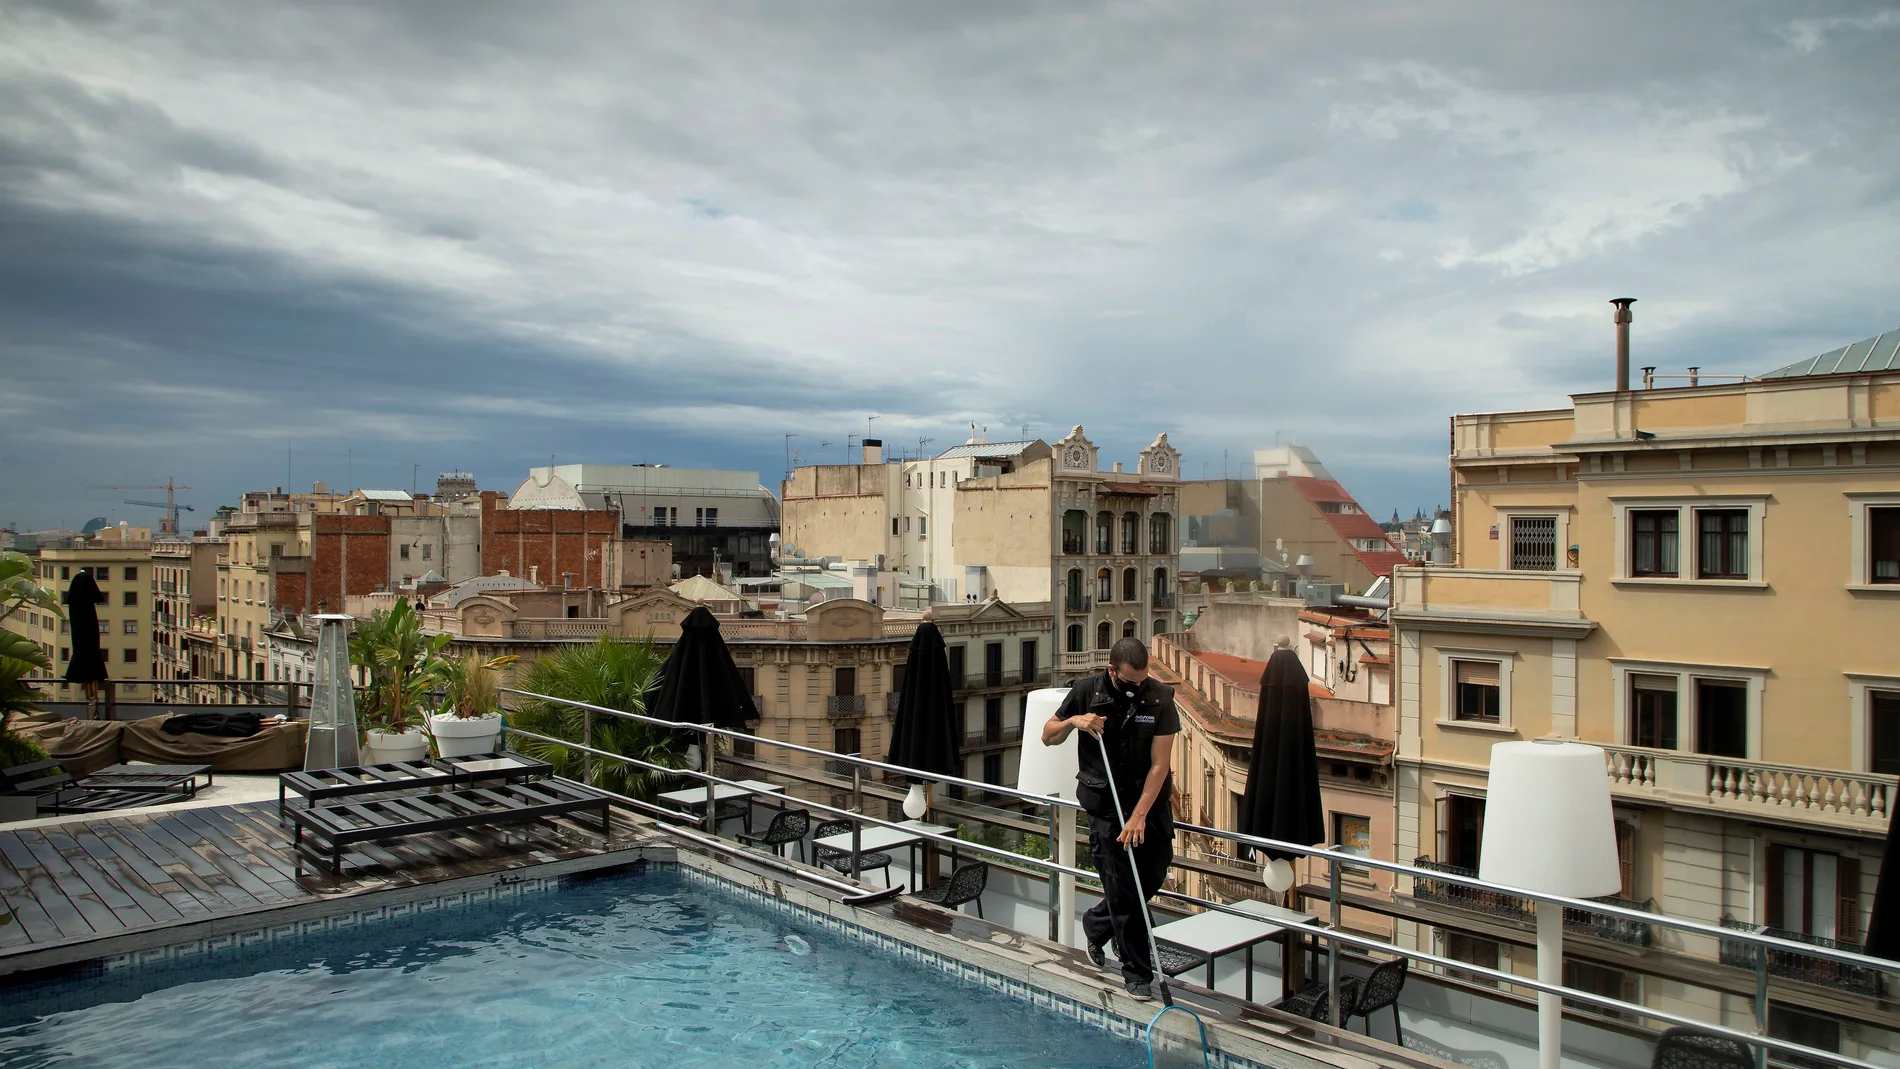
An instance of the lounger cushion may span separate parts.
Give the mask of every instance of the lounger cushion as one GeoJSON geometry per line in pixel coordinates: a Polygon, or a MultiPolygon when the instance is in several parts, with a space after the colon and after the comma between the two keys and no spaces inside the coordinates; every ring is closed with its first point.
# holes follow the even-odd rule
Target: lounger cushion
{"type": "Polygon", "coordinates": [[[164,731],[164,722],[170,717],[154,717],[126,723],[120,750],[124,760],[166,764],[209,764],[218,772],[271,772],[302,768],[308,721],[296,720],[281,724],[266,724],[255,735],[240,738],[191,732],[172,734],[164,731]]]}
{"type": "Polygon", "coordinates": [[[123,722],[82,720],[59,718],[47,719],[35,718],[30,720],[16,719],[13,726],[20,735],[31,737],[47,750],[49,756],[59,761],[62,768],[78,777],[121,762],[123,722]]]}

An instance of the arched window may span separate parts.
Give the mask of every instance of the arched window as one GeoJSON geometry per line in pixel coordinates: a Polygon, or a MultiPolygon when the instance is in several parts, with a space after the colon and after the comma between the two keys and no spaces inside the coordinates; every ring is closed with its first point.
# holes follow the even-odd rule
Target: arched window
{"type": "Polygon", "coordinates": [[[1150,518],[1150,554],[1169,555],[1173,553],[1171,522],[1171,516],[1166,513],[1157,513],[1150,518]]]}
{"type": "Polygon", "coordinates": [[[1139,521],[1139,514],[1132,512],[1123,513],[1121,524],[1121,553],[1129,555],[1134,555],[1140,552],[1138,543],[1139,521]]]}
{"type": "Polygon", "coordinates": [[[1062,529],[1062,552],[1066,554],[1079,555],[1086,551],[1087,528],[1087,514],[1081,510],[1069,510],[1064,513],[1062,529]]]}
{"type": "Polygon", "coordinates": [[[1100,568],[1097,574],[1097,590],[1096,599],[1098,604],[1107,603],[1114,601],[1114,587],[1113,574],[1110,569],[1100,568]]]}
{"type": "Polygon", "coordinates": [[[1084,652],[1083,640],[1084,634],[1082,624],[1070,624],[1067,629],[1067,651],[1073,653],[1084,652]]]}
{"type": "Polygon", "coordinates": [[[1155,568],[1153,575],[1153,585],[1151,594],[1155,608],[1171,608],[1173,600],[1173,591],[1166,568],[1155,568]]]}
{"type": "Polygon", "coordinates": [[[1130,619],[1124,622],[1122,633],[1122,637],[1127,638],[1138,637],[1138,625],[1135,620],[1130,619]]]}
{"type": "Polygon", "coordinates": [[[1068,604],[1071,609],[1080,609],[1083,597],[1083,574],[1081,570],[1072,568],[1068,571],[1066,596],[1068,604]]]}
{"type": "Polygon", "coordinates": [[[1094,554],[1099,555],[1109,555],[1112,551],[1112,545],[1111,540],[1113,519],[1111,513],[1104,511],[1098,513],[1096,517],[1094,554]]]}
{"type": "Polygon", "coordinates": [[[1161,619],[1155,619],[1153,623],[1152,635],[1159,635],[1167,633],[1168,629],[1168,621],[1161,619]]]}
{"type": "Polygon", "coordinates": [[[1135,568],[1125,568],[1122,574],[1122,601],[1129,603],[1137,603],[1140,599],[1139,582],[1138,573],[1135,568]]]}
{"type": "Polygon", "coordinates": [[[1096,649],[1101,650],[1106,650],[1110,648],[1112,632],[1110,622],[1102,621],[1097,625],[1096,636],[1096,649]]]}

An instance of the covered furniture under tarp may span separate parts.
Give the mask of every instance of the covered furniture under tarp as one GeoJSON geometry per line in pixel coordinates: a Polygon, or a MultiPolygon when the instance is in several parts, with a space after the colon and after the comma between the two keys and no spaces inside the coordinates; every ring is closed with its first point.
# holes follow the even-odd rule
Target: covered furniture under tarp
{"type": "Polygon", "coordinates": [[[380,795],[368,800],[288,810],[295,825],[295,843],[299,868],[306,857],[327,863],[332,874],[340,874],[345,848],[356,843],[384,841],[413,835],[533,820],[597,809],[603,834],[611,834],[610,797],[601,792],[559,778],[472,788],[454,791],[419,791],[380,795]]]}
{"type": "Polygon", "coordinates": [[[82,776],[121,762],[121,739],[125,726],[124,722],[84,720],[47,717],[15,718],[13,726],[17,733],[38,742],[63,769],[75,776],[82,776]]]}
{"type": "Polygon", "coordinates": [[[299,720],[264,724],[255,735],[239,737],[188,732],[176,735],[163,730],[169,717],[153,717],[125,723],[119,751],[123,760],[161,764],[208,764],[218,772],[276,772],[303,767],[307,721],[299,720]]]}

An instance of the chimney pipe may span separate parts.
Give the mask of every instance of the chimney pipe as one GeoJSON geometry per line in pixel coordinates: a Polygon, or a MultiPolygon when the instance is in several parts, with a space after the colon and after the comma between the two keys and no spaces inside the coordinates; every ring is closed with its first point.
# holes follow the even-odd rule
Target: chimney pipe
{"type": "Polygon", "coordinates": [[[1615,307],[1614,320],[1616,327],[1616,392],[1621,393],[1629,391],[1629,325],[1633,320],[1631,305],[1636,302],[1636,298],[1616,298],[1609,302],[1615,307]]]}
{"type": "Polygon", "coordinates": [[[862,463],[866,465],[883,464],[882,444],[881,439],[867,438],[862,440],[862,463]]]}

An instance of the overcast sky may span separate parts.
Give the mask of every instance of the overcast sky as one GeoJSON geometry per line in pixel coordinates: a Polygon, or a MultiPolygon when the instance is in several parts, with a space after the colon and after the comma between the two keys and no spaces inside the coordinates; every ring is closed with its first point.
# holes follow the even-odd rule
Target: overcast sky
{"type": "Polygon", "coordinates": [[[891,448],[940,450],[985,425],[991,438],[1058,437],[1081,422],[1110,459],[1128,460],[1161,429],[1183,450],[1186,475],[1243,473],[1254,448],[1290,438],[1309,444],[1375,513],[1442,502],[1449,414],[1546,405],[1612,383],[1611,296],[1636,295],[1635,364],[1755,373],[1900,325],[1900,6],[1869,4],[1407,2],[1060,5],[866,2],[261,4],[237,1],[6,0],[0,22],[0,524],[76,526],[90,516],[157,520],[88,483],[190,482],[199,514],[249,488],[311,482],[403,487],[458,466],[505,490],[546,459],[754,468],[775,487],[790,432],[803,460],[839,460],[868,417],[891,448]]]}

